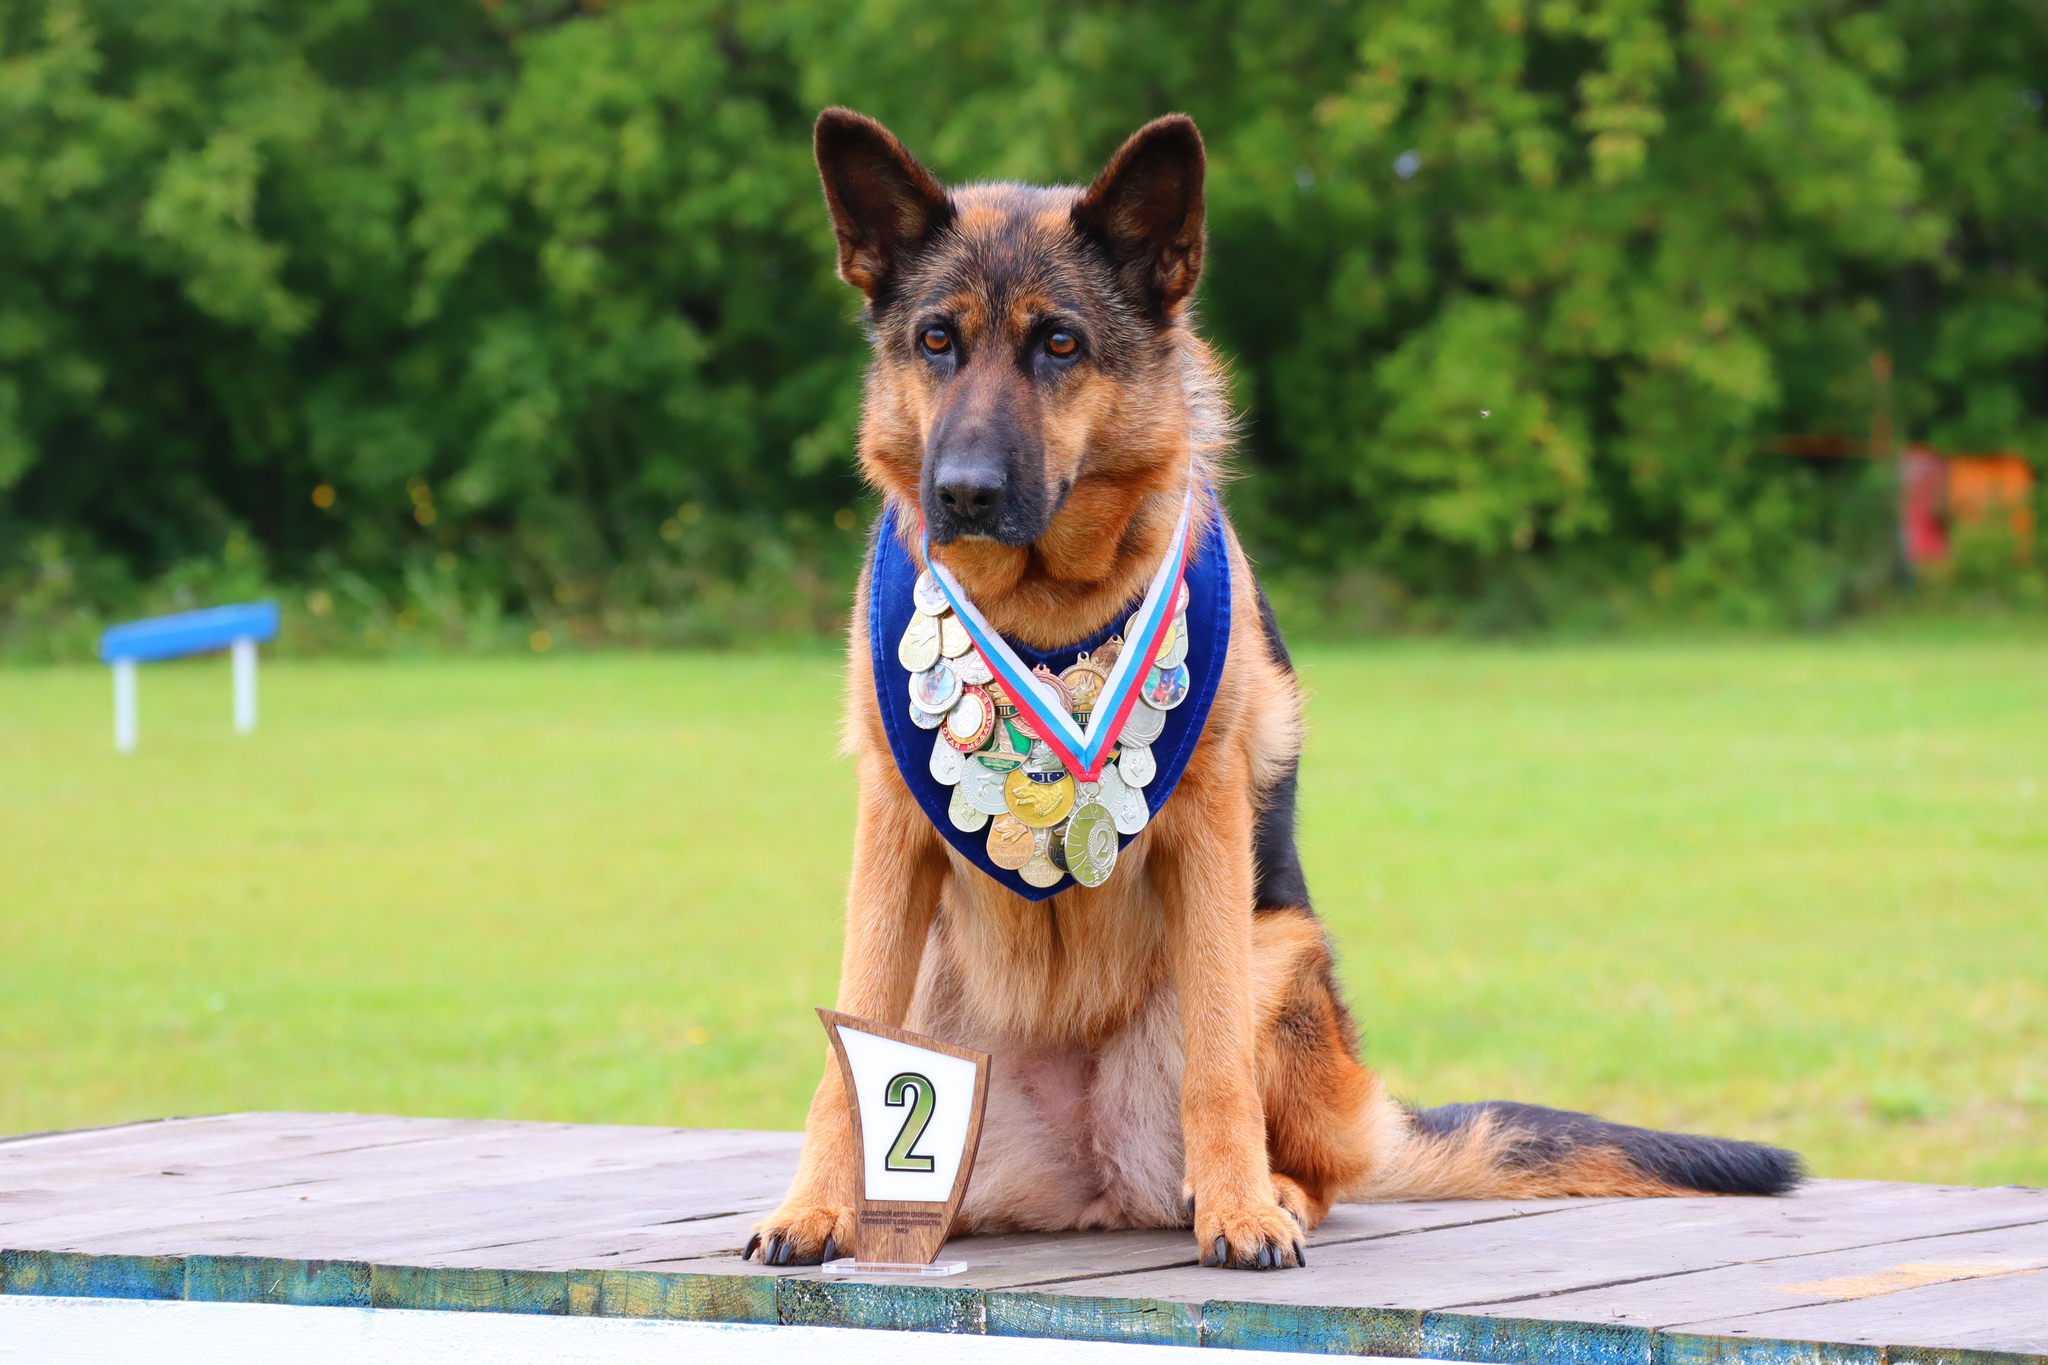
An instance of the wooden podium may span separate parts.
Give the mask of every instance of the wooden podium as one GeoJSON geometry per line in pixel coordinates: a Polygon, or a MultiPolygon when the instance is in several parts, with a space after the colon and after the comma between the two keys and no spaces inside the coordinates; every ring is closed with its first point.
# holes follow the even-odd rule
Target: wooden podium
{"type": "Polygon", "coordinates": [[[967,1189],[979,1142],[988,1082],[989,1055],[896,1028],[820,1008],[819,1012],[840,1068],[861,1163],[862,1186],[856,1206],[856,1258],[841,1258],[820,1268],[827,1274],[948,1275],[966,1269],[964,1262],[936,1264],[967,1189]]]}

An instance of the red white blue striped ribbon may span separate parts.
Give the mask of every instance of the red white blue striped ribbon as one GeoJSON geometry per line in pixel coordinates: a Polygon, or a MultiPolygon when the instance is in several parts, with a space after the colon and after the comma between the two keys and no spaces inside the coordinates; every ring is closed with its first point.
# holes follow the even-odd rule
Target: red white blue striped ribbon
{"type": "Polygon", "coordinates": [[[954,575],[933,557],[927,529],[922,531],[924,560],[979,652],[1025,720],[1077,781],[1096,781],[1126,723],[1141,688],[1171,628],[1188,549],[1194,497],[1190,487],[1170,543],[1135,618],[1136,622],[1092,711],[1090,725],[1084,730],[1060,704],[1057,695],[1026,668],[1008,645],[977,610],[954,575]]]}

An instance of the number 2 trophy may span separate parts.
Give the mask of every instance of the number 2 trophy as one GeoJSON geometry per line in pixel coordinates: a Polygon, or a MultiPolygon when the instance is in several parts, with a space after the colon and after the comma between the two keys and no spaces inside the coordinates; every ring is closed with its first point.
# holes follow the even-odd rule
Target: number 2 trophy
{"type": "Polygon", "coordinates": [[[856,1247],[860,1258],[841,1258],[820,1267],[827,1274],[944,1276],[966,1270],[966,1262],[935,1263],[968,1186],[979,1139],[988,1082],[989,1055],[898,1029],[820,1008],[818,1012],[830,1038],[840,1069],[861,1161],[862,1186],[856,1208],[856,1247]]]}

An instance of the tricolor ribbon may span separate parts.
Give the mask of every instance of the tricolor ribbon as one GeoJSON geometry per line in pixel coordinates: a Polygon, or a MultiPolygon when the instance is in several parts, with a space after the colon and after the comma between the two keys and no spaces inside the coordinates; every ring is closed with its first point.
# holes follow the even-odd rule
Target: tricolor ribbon
{"type": "Polygon", "coordinates": [[[1127,639],[1091,714],[1091,723],[1085,730],[1060,703],[1054,692],[1025,668],[1012,649],[977,610],[954,575],[933,557],[927,529],[921,529],[923,557],[971,640],[1020,713],[1077,781],[1097,781],[1173,623],[1173,608],[1185,567],[1195,498],[1190,487],[1170,543],[1138,611],[1132,639],[1127,639]]]}

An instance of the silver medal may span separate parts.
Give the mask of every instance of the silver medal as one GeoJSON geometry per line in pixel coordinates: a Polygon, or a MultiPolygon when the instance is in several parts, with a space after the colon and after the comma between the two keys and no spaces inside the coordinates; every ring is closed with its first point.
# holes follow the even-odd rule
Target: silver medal
{"type": "Polygon", "coordinates": [[[1165,720],[1164,712],[1152,706],[1140,704],[1131,708],[1124,727],[1119,736],[1120,743],[1149,745],[1156,740],[1163,731],[1165,720]]]}
{"type": "Polygon", "coordinates": [[[941,732],[934,735],[934,744],[929,763],[929,769],[934,779],[944,785],[951,786],[957,784],[965,772],[969,760],[968,756],[949,743],[945,734],[941,732]]]}
{"type": "Polygon", "coordinates": [[[965,783],[954,787],[948,811],[951,822],[956,828],[964,832],[975,832],[986,826],[990,818],[990,813],[977,808],[967,800],[967,789],[965,783]]]}
{"type": "Polygon", "coordinates": [[[1142,793],[1125,783],[1112,765],[1103,770],[1097,801],[1109,810],[1118,833],[1126,835],[1134,835],[1141,831],[1149,821],[1149,808],[1142,793]]]}
{"type": "Polygon", "coordinates": [[[945,719],[944,715],[924,711],[913,700],[907,708],[911,719],[917,727],[928,730],[937,728],[945,719]]]}
{"type": "Polygon", "coordinates": [[[941,615],[950,610],[950,605],[942,587],[930,570],[920,572],[913,589],[913,601],[918,612],[935,617],[941,615]]]}
{"type": "Polygon", "coordinates": [[[1083,886],[1097,887],[1107,880],[1114,868],[1119,848],[1118,834],[1110,811],[1099,803],[1090,803],[1076,809],[1067,821],[1064,838],[1064,853],[1068,872],[1083,886]]]}
{"type": "Polygon", "coordinates": [[[1124,743],[1116,765],[1119,775],[1126,784],[1134,788],[1142,788],[1150,782],[1157,773],[1156,761],[1149,745],[1124,743]]]}
{"type": "Polygon", "coordinates": [[[1140,688],[1140,698],[1150,706],[1162,711],[1174,709],[1186,698],[1190,684],[1189,673],[1184,663],[1171,668],[1155,667],[1148,671],[1140,688]]]}
{"type": "Polygon", "coordinates": [[[994,680],[993,673],[977,649],[971,649],[965,654],[950,661],[950,666],[964,684],[984,685],[994,680]]]}
{"type": "Polygon", "coordinates": [[[925,669],[913,674],[909,684],[910,698],[917,707],[942,717],[960,698],[963,682],[954,669],[944,662],[938,662],[925,669]]]}
{"type": "Polygon", "coordinates": [[[899,661],[908,672],[916,673],[930,667],[940,656],[939,624],[934,617],[916,611],[912,616],[899,643],[899,661]]]}
{"type": "Polygon", "coordinates": [[[964,800],[975,810],[991,816],[1002,815],[1007,811],[1004,789],[1005,775],[991,770],[977,762],[969,762],[956,789],[956,797],[964,793],[964,800]]]}

